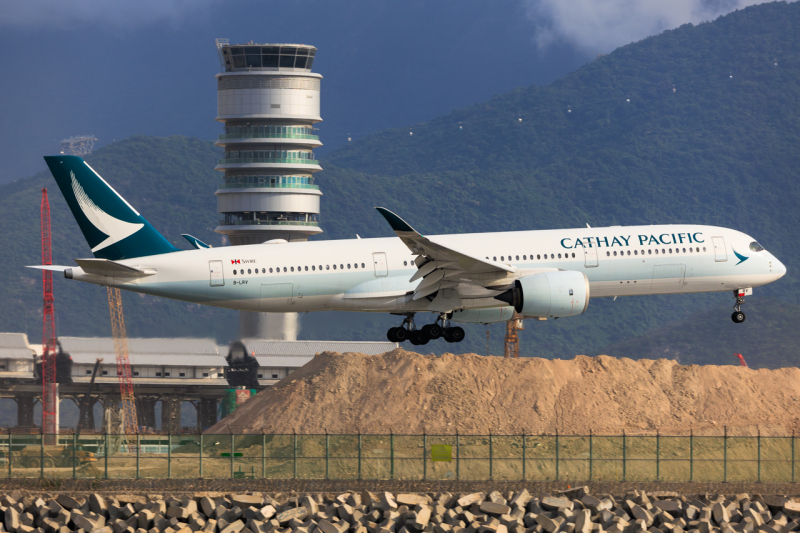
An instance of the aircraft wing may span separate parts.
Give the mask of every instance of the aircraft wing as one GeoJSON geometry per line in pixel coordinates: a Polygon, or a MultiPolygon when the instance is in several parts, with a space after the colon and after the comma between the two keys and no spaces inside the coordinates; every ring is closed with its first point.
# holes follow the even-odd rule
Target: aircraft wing
{"type": "Polygon", "coordinates": [[[398,236],[417,257],[415,262],[419,270],[411,277],[410,282],[422,279],[415,289],[413,300],[417,300],[443,289],[457,289],[466,285],[485,287],[495,284],[499,278],[505,278],[508,273],[513,273],[517,271],[515,267],[465,253],[439,243],[420,234],[398,216],[385,208],[377,207],[378,211],[387,221],[398,236]]]}
{"type": "Polygon", "coordinates": [[[91,274],[114,277],[127,277],[136,278],[150,276],[157,272],[153,269],[140,269],[127,266],[117,262],[105,259],[91,258],[89,259],[75,259],[78,264],[87,274],[91,274]]]}

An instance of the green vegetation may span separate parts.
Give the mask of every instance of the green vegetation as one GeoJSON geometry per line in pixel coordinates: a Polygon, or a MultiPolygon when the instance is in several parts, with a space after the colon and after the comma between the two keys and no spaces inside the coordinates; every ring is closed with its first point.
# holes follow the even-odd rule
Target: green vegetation
{"type": "MultiPolygon", "coordinates": [[[[787,277],[748,298],[748,320],[731,336],[730,294],[691,295],[593,300],[586,314],[572,319],[529,324],[522,336],[522,354],[552,358],[606,352],[634,357],[653,356],[658,350],[622,342],[668,327],[654,343],[667,357],[679,351],[684,362],[686,344],[694,343],[697,361],[731,363],[732,351],[744,352],[752,366],[798,365],[797,343],[788,322],[796,313],[795,306],[775,302],[797,302],[800,289],[794,267],[800,258],[794,237],[800,221],[798,177],[800,173],[800,35],[793,29],[800,24],[800,3],[773,3],[751,7],[699,26],[688,25],[615,50],[548,86],[523,88],[412,127],[385,131],[354,142],[328,156],[316,180],[323,192],[322,238],[390,236],[390,230],[372,207],[385,204],[425,234],[651,223],[702,223],[736,228],[753,235],[790,267],[787,277]],[[684,319],[707,308],[706,320],[684,319]]],[[[172,242],[185,248],[179,233],[189,233],[218,246],[214,192],[222,178],[213,168],[222,151],[197,139],[135,137],[96,151],[88,160],[172,242]]],[[[5,330],[28,330],[36,340],[40,322],[40,275],[21,266],[38,263],[38,211],[40,186],[52,187],[56,263],[91,255],[49,176],[43,174],[0,187],[0,243],[7,288],[0,296],[0,323],[5,330]]],[[[227,341],[236,335],[236,313],[136,295],[125,295],[126,315],[130,335],[214,336],[227,341]]],[[[56,283],[58,326],[63,335],[108,335],[104,289],[60,281],[56,283]]],[[[380,315],[321,313],[302,316],[301,338],[381,339],[394,318],[380,315]]],[[[486,352],[485,326],[471,326],[458,351],[486,352]]],[[[493,325],[489,352],[502,354],[503,325],[493,325]]],[[[457,347],[439,341],[421,349],[438,353],[457,347]]]]}

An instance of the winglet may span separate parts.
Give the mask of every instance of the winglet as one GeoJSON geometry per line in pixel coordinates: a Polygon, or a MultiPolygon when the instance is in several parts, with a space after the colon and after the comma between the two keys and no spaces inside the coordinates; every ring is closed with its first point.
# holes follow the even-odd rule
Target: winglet
{"type": "Polygon", "coordinates": [[[376,207],[376,209],[387,221],[395,232],[400,233],[411,233],[419,235],[413,228],[402,219],[394,213],[383,207],[376,207]]]}
{"type": "Polygon", "coordinates": [[[211,248],[211,246],[207,244],[193,236],[188,234],[180,234],[196,249],[206,248],[205,249],[211,248]]]}

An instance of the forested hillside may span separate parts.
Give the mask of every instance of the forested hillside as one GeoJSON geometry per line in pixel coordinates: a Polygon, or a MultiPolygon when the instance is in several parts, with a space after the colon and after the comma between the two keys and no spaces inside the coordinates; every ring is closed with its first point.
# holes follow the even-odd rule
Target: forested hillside
{"type": "MultiPolygon", "coordinates": [[[[775,301],[797,302],[800,290],[794,268],[799,255],[792,243],[799,222],[800,62],[800,4],[773,3],[751,7],[699,26],[688,25],[615,50],[548,86],[522,88],[427,122],[362,138],[329,155],[316,179],[322,190],[322,238],[387,236],[392,233],[372,207],[385,204],[425,234],[435,233],[661,223],[699,223],[733,227],[752,235],[789,266],[786,277],[748,297],[748,319],[736,333],[777,353],[795,344],[780,341],[790,328],[778,328],[775,301]]],[[[176,137],[163,139],[136,137],[96,151],[89,162],[176,245],[185,231],[219,246],[220,237],[210,232],[216,223],[214,191],[222,175],[212,170],[218,151],[208,142],[176,137]]],[[[730,294],[593,299],[585,316],[530,325],[522,335],[523,354],[558,358],[607,351],[636,357],[635,345],[624,341],[672,327],[656,343],[692,342],[673,333],[687,330],[710,346],[729,337],[728,328],[719,327],[712,317],[730,321],[730,294]],[[707,308],[709,320],[685,319],[707,308]]],[[[12,285],[0,297],[0,323],[5,330],[19,330],[25,321],[35,324],[40,295],[37,274],[20,268],[37,260],[39,187],[54,185],[48,176],[41,175],[0,187],[1,244],[9,251],[0,260],[12,285]]],[[[215,335],[225,341],[236,335],[236,313],[132,295],[126,299],[126,316],[133,335],[215,335]]],[[[59,328],[68,334],[108,334],[103,289],[60,281],[56,286],[59,328]]],[[[302,316],[301,338],[382,338],[393,317],[323,313],[302,316]]],[[[90,254],[55,187],[53,197],[57,262],[90,254]]],[[[458,351],[486,352],[485,327],[473,326],[458,351]]],[[[491,326],[490,353],[501,353],[501,325],[491,326]]],[[[440,342],[424,347],[437,353],[455,346],[440,342]]],[[[798,356],[792,351],[785,364],[798,364],[798,356]]]]}

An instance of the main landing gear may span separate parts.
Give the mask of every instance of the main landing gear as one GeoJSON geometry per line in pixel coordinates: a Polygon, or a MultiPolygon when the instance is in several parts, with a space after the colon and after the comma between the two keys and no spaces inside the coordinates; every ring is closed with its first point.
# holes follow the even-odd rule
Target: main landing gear
{"type": "Polygon", "coordinates": [[[735,290],[734,294],[736,298],[736,302],[734,306],[735,310],[731,316],[732,321],[735,323],[741,323],[745,321],[746,315],[741,311],[741,307],[745,302],[745,290],[735,290]]]}
{"type": "Polygon", "coordinates": [[[413,313],[406,316],[401,326],[390,328],[387,333],[387,337],[390,342],[403,342],[408,339],[413,345],[425,345],[431,340],[439,339],[443,337],[447,342],[454,343],[461,342],[465,337],[465,333],[462,327],[451,327],[446,315],[442,314],[434,323],[424,325],[421,329],[417,329],[413,313]]]}

